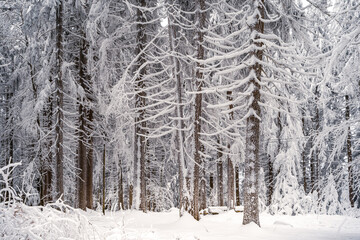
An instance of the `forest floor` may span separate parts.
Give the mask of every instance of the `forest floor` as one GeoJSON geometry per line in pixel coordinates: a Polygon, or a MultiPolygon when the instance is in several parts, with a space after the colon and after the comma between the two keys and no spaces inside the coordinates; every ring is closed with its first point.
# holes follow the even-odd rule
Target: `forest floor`
{"type": "Polygon", "coordinates": [[[243,214],[232,211],[219,214],[203,216],[200,221],[194,220],[192,216],[187,213],[179,219],[178,209],[172,209],[168,211],[159,213],[145,213],[138,211],[128,211],[106,212],[105,217],[101,212],[89,210],[85,212],[81,210],[72,208],[61,203],[56,203],[41,207],[30,207],[23,204],[16,204],[9,207],[0,204],[0,239],[74,239],[78,240],[82,239],[107,240],[234,240],[337,240],[360,240],[360,218],[334,215],[301,215],[293,216],[260,214],[261,229],[256,224],[242,225],[243,214]]]}
{"type": "Polygon", "coordinates": [[[157,213],[143,213],[138,211],[110,212],[103,216],[99,214],[88,214],[88,218],[103,239],[113,240],[117,239],[128,240],[199,240],[230,240],[235,239],[239,240],[243,239],[254,240],[288,240],[304,239],[319,240],[343,240],[347,239],[360,240],[360,219],[345,216],[313,215],[305,215],[291,216],[277,215],[273,216],[265,213],[260,215],[261,228],[254,224],[243,226],[242,223],[243,214],[232,211],[217,215],[211,215],[203,216],[199,222],[195,220],[188,213],[179,219],[177,208],[167,212],[157,213]]]}

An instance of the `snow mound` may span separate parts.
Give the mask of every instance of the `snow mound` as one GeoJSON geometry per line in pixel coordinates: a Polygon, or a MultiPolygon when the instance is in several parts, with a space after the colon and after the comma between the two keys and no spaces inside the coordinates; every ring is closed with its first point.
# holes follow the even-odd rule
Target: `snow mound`
{"type": "Polygon", "coordinates": [[[60,236],[64,239],[98,239],[99,235],[85,216],[81,210],[72,208],[60,202],[56,202],[56,203],[41,207],[28,206],[22,203],[14,203],[10,207],[0,203],[0,238],[5,240],[8,239],[26,239],[30,240],[34,239],[59,239],[60,236]]]}

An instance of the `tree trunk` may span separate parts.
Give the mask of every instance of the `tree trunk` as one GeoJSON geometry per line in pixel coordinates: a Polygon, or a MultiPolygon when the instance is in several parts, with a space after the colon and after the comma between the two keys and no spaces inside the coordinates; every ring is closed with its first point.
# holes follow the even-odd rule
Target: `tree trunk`
{"type": "Polygon", "coordinates": [[[89,159],[88,153],[92,154],[92,143],[91,139],[92,129],[92,110],[87,107],[86,103],[92,96],[90,76],[87,72],[87,55],[89,43],[86,40],[86,32],[83,30],[81,30],[80,48],[78,65],[79,75],[78,83],[83,89],[85,93],[85,96],[78,96],[78,100],[79,108],[78,112],[79,116],[78,143],[78,157],[80,174],[79,175],[79,187],[78,191],[79,195],[79,207],[85,211],[86,207],[92,208],[92,155],[89,159]],[[88,150],[85,143],[88,143],[89,148],[88,150]],[[88,204],[87,200],[91,200],[88,204]]]}
{"type": "MultiPolygon", "coordinates": [[[[348,128],[346,145],[348,162],[348,174],[349,194],[349,198],[351,206],[352,207],[354,207],[355,200],[354,183],[352,167],[352,142],[351,129],[349,124],[348,128]]],[[[345,97],[346,102],[345,117],[346,121],[349,121],[350,117],[350,110],[349,101],[349,97],[347,94],[345,97]]]]}
{"type": "MultiPolygon", "coordinates": [[[[51,168],[53,160],[53,156],[51,148],[53,144],[53,140],[51,136],[47,136],[49,137],[45,138],[44,147],[45,151],[47,151],[47,154],[45,154],[44,171],[45,176],[44,177],[44,181],[43,194],[44,198],[43,203],[44,205],[52,201],[51,194],[52,171],[52,168],[51,168]]],[[[48,133],[50,133],[52,129],[52,114],[53,108],[52,99],[51,95],[48,99],[48,109],[44,110],[44,119],[45,123],[44,124],[46,129],[48,133]]]]}
{"type": "Polygon", "coordinates": [[[200,210],[206,209],[206,181],[205,168],[205,164],[203,161],[203,165],[202,168],[203,168],[201,181],[200,182],[200,210]]]}
{"type": "Polygon", "coordinates": [[[179,179],[179,214],[181,218],[184,212],[184,202],[183,204],[184,198],[184,194],[186,187],[184,184],[184,174],[185,162],[183,141],[184,141],[183,131],[184,127],[183,115],[182,94],[182,86],[180,72],[180,65],[178,57],[174,57],[174,52],[175,48],[174,47],[175,43],[174,42],[176,38],[176,32],[175,27],[172,23],[173,21],[172,17],[173,11],[169,12],[168,28],[169,32],[169,40],[170,50],[173,54],[172,58],[172,62],[175,66],[175,71],[173,74],[176,81],[176,88],[177,98],[176,115],[178,119],[177,124],[176,142],[177,152],[179,179]]]}
{"type": "Polygon", "coordinates": [[[85,126],[84,107],[82,103],[80,101],[78,113],[79,113],[79,119],[78,140],[78,166],[80,173],[79,172],[78,189],[78,207],[83,210],[86,210],[86,198],[87,168],[87,160],[85,142],[85,126]]]}
{"type": "Polygon", "coordinates": [[[86,195],[86,203],[87,203],[86,207],[90,209],[94,208],[93,207],[93,138],[92,134],[93,130],[93,112],[90,108],[88,111],[87,122],[87,134],[88,141],[87,162],[87,166],[86,170],[87,170],[86,195]]]}
{"type": "Polygon", "coordinates": [[[123,170],[121,164],[122,164],[120,159],[119,164],[119,188],[118,192],[119,206],[119,210],[123,210],[124,208],[124,201],[123,180],[123,172],[122,174],[123,170]]]}
{"type": "MultiPolygon", "coordinates": [[[[221,157],[222,159],[222,150],[219,146],[218,150],[217,155],[217,188],[218,204],[219,206],[223,206],[224,204],[224,199],[223,180],[223,163],[221,157]]],[[[220,145],[220,140],[218,137],[218,142],[217,140],[218,145],[220,145]]]]}
{"type": "Polygon", "coordinates": [[[133,205],[133,185],[129,185],[129,187],[128,191],[129,191],[128,195],[129,199],[128,198],[129,203],[127,204],[129,204],[128,209],[131,209],[133,205]]]}
{"type": "Polygon", "coordinates": [[[273,194],[274,184],[274,179],[273,164],[273,160],[271,156],[269,154],[268,161],[268,172],[269,170],[268,179],[268,206],[272,205],[271,204],[273,194]]]}
{"type": "Polygon", "coordinates": [[[236,206],[240,206],[241,205],[240,196],[240,185],[239,181],[240,179],[239,174],[240,176],[239,167],[240,166],[236,166],[235,169],[235,186],[236,190],[235,188],[236,196],[236,206]]]}
{"type": "MultiPolygon", "coordinates": [[[[194,141],[195,149],[194,158],[195,162],[194,167],[194,181],[193,204],[193,216],[196,220],[200,220],[199,209],[199,169],[201,162],[201,158],[200,154],[201,148],[200,136],[201,126],[202,99],[202,93],[200,93],[202,89],[203,81],[203,64],[197,62],[196,67],[196,91],[198,92],[195,97],[195,107],[194,130],[194,141]]],[[[197,60],[204,60],[204,48],[203,46],[204,34],[202,31],[205,26],[205,20],[206,16],[205,9],[205,0],[196,0],[197,8],[199,12],[199,20],[198,18],[199,26],[199,31],[197,32],[198,40],[197,38],[198,43],[197,60]]]]}
{"type": "MultiPolygon", "coordinates": [[[[308,193],[307,188],[307,173],[306,168],[307,170],[306,151],[306,143],[302,152],[302,166],[303,182],[303,186],[305,194],[307,194],[308,193]]],[[[304,116],[302,119],[303,127],[304,136],[307,136],[306,131],[305,120],[304,116]]]]}
{"type": "MultiPolygon", "coordinates": [[[[228,149],[229,153],[227,157],[228,173],[227,171],[228,179],[227,183],[228,191],[228,209],[234,209],[235,204],[235,200],[234,181],[234,168],[233,163],[230,156],[231,150],[231,146],[229,142],[228,147],[228,149]]],[[[232,101],[232,91],[227,91],[227,97],[228,101],[232,101]]],[[[234,118],[232,110],[229,114],[229,119],[231,122],[234,118]]],[[[230,110],[233,109],[233,104],[230,104],[229,107],[230,110]]]]}
{"type": "MultiPolygon", "coordinates": [[[[253,222],[260,226],[259,215],[258,191],[259,171],[259,149],[260,127],[260,119],[261,113],[259,104],[260,98],[260,86],[258,82],[261,82],[262,66],[259,62],[256,62],[250,69],[255,72],[256,79],[253,78],[249,81],[252,86],[253,90],[251,94],[252,100],[250,108],[254,112],[247,118],[246,133],[246,147],[245,170],[244,199],[244,210],[243,225],[253,222]]],[[[262,7],[265,5],[264,0],[256,0],[258,13],[257,16],[257,22],[252,28],[252,32],[263,33],[264,31],[264,22],[260,19],[264,19],[264,15],[265,9],[262,7]]],[[[262,61],[263,55],[261,48],[263,44],[260,42],[253,42],[252,44],[258,49],[253,52],[254,56],[260,61],[262,61]]],[[[255,39],[259,39],[259,35],[255,35],[255,39]]]]}
{"type": "MultiPolygon", "coordinates": [[[[136,92],[138,92],[135,97],[135,104],[137,115],[135,122],[135,145],[139,143],[140,157],[140,176],[140,209],[146,213],[146,172],[145,174],[146,166],[145,168],[146,160],[146,141],[145,137],[147,124],[145,120],[145,111],[146,101],[145,82],[143,78],[146,74],[146,68],[142,65],[144,65],[146,61],[146,57],[144,53],[142,53],[146,45],[147,40],[147,36],[145,30],[146,17],[144,11],[138,8],[137,13],[137,42],[136,53],[138,57],[137,64],[137,71],[139,71],[139,74],[136,80],[136,92]]],[[[146,6],[146,0],[139,0],[140,7],[145,8],[146,6]]],[[[134,160],[138,161],[138,157],[137,155],[134,160]]],[[[139,153],[136,150],[136,155],[139,153]]],[[[133,147],[137,150],[136,146],[133,147]]],[[[137,170],[135,168],[135,173],[137,170]]]]}
{"type": "Polygon", "coordinates": [[[64,92],[62,75],[63,55],[63,0],[60,0],[57,7],[56,12],[56,47],[57,53],[56,55],[57,67],[56,71],[57,75],[55,83],[56,85],[56,124],[55,128],[56,140],[55,146],[56,162],[56,197],[64,199],[64,192],[63,169],[63,163],[64,159],[63,146],[64,120],[63,107],[64,107],[63,90],[64,92]]]}
{"type": "MultiPolygon", "coordinates": [[[[228,206],[227,206],[229,210],[234,209],[235,202],[234,193],[234,168],[230,155],[228,155],[227,158],[227,164],[228,166],[227,171],[228,179],[227,183],[228,191],[228,206]]],[[[230,144],[228,144],[228,149],[230,149],[230,144]]]]}
{"type": "Polygon", "coordinates": [[[103,158],[102,175],[102,189],[103,187],[102,196],[102,211],[104,216],[105,214],[105,205],[106,197],[105,199],[106,188],[105,183],[106,185],[105,172],[105,168],[106,170],[105,165],[106,167],[105,163],[107,162],[105,160],[106,148],[104,143],[103,150],[103,158]]]}
{"type": "Polygon", "coordinates": [[[268,190],[269,195],[268,196],[268,205],[270,206],[271,204],[274,191],[275,180],[277,176],[278,172],[274,172],[273,166],[276,156],[278,156],[280,154],[282,143],[281,144],[281,139],[283,128],[283,126],[281,120],[281,113],[279,112],[278,111],[276,123],[277,127],[277,131],[276,135],[277,139],[277,149],[275,155],[274,153],[274,158],[269,157],[268,162],[269,175],[268,190]]]}
{"type": "MultiPolygon", "coordinates": [[[[14,162],[14,131],[15,130],[11,129],[8,136],[7,141],[8,152],[7,153],[7,158],[5,163],[5,167],[6,165],[14,162]]],[[[13,117],[10,110],[11,106],[11,100],[13,96],[13,90],[12,90],[8,87],[6,96],[7,104],[8,104],[6,110],[7,111],[6,118],[6,123],[10,125],[12,128],[13,122],[13,117]]],[[[8,177],[9,181],[9,186],[11,186],[11,188],[13,184],[12,177],[12,168],[8,168],[10,173],[8,177]]],[[[10,201],[10,193],[7,191],[5,195],[5,201],[10,201]]]]}
{"type": "Polygon", "coordinates": [[[315,115],[313,118],[313,131],[311,139],[311,147],[313,148],[311,151],[310,167],[311,169],[311,192],[317,191],[319,197],[320,195],[319,187],[320,165],[319,151],[316,146],[315,148],[313,145],[314,143],[314,139],[318,136],[318,133],[320,129],[320,120],[319,107],[317,106],[318,102],[319,90],[319,86],[316,86],[315,91],[315,115]]]}

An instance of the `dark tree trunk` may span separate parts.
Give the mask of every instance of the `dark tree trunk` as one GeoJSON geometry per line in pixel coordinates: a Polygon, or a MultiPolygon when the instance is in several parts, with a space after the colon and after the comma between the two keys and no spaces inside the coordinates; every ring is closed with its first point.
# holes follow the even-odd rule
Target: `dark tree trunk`
{"type": "Polygon", "coordinates": [[[277,128],[277,132],[276,136],[277,138],[277,149],[273,159],[271,156],[269,156],[268,163],[269,176],[268,187],[268,205],[271,205],[273,195],[274,191],[275,180],[277,176],[278,172],[274,172],[273,166],[276,156],[278,156],[280,154],[282,143],[281,144],[281,139],[282,131],[283,127],[281,119],[281,114],[279,111],[278,114],[276,122],[277,128]]]}
{"type": "MultiPolygon", "coordinates": [[[[223,163],[221,157],[222,159],[222,150],[219,146],[217,154],[217,186],[218,204],[219,206],[223,206],[224,204],[224,199],[223,180],[223,163]]],[[[218,145],[220,145],[220,140],[218,137],[218,145]]]]}
{"type": "Polygon", "coordinates": [[[105,205],[106,197],[105,199],[106,187],[106,179],[105,172],[106,168],[105,167],[106,161],[105,156],[106,158],[106,148],[104,143],[103,150],[103,158],[102,175],[102,211],[105,216],[105,205]]]}
{"type": "Polygon", "coordinates": [[[91,138],[92,130],[92,110],[88,107],[86,103],[92,98],[91,83],[91,78],[87,71],[87,54],[89,46],[88,42],[86,40],[86,33],[83,29],[81,32],[82,39],[80,39],[80,46],[78,66],[79,74],[78,82],[85,92],[85,96],[78,96],[78,105],[79,103],[78,112],[79,116],[78,143],[78,152],[79,172],[80,170],[79,179],[79,187],[78,191],[79,197],[79,208],[85,210],[87,206],[90,210],[92,207],[92,142],[91,138]]]}
{"type": "Polygon", "coordinates": [[[270,206],[272,199],[273,193],[274,179],[273,164],[273,160],[271,156],[269,154],[268,159],[268,206],[270,206]]]}
{"type": "Polygon", "coordinates": [[[240,186],[239,182],[240,178],[239,177],[240,173],[239,170],[239,166],[236,166],[235,169],[235,185],[236,191],[235,189],[236,195],[236,206],[240,206],[241,205],[240,196],[240,186]]]}
{"type": "Polygon", "coordinates": [[[129,187],[128,191],[129,191],[128,195],[129,199],[128,198],[129,203],[127,204],[129,204],[128,208],[131,209],[133,205],[133,185],[129,185],[129,187]]]}
{"type": "Polygon", "coordinates": [[[87,133],[88,141],[87,162],[87,166],[86,170],[87,170],[86,195],[86,203],[87,203],[86,207],[90,209],[94,208],[93,207],[93,138],[92,134],[93,130],[93,112],[90,108],[88,111],[87,120],[87,133]]]}
{"type": "MultiPolygon", "coordinates": [[[[260,127],[260,122],[259,118],[261,114],[259,103],[260,99],[260,86],[258,82],[261,82],[262,66],[258,61],[251,68],[255,73],[257,80],[253,78],[250,80],[253,90],[251,95],[253,99],[250,108],[255,112],[247,118],[246,135],[246,147],[245,170],[244,199],[244,210],[243,225],[253,222],[260,226],[259,215],[258,191],[259,171],[259,149],[260,127]]],[[[265,5],[264,0],[256,0],[258,3],[257,11],[259,12],[258,18],[256,23],[252,28],[252,32],[264,33],[264,22],[260,19],[264,19],[265,11],[263,7],[265,5]]],[[[258,49],[253,51],[253,55],[261,62],[263,58],[263,52],[261,48],[263,44],[260,42],[252,42],[258,49]]],[[[259,36],[255,36],[255,39],[259,39],[259,36]]]]}
{"type": "MultiPolygon", "coordinates": [[[[352,207],[354,207],[355,200],[354,183],[352,165],[352,158],[353,160],[352,153],[352,143],[351,130],[349,125],[348,127],[347,137],[346,146],[347,151],[348,167],[348,174],[349,194],[349,198],[351,206],[352,207]]],[[[345,117],[346,121],[349,121],[350,117],[350,108],[349,97],[347,94],[345,97],[346,102],[345,117]]]]}
{"type": "MultiPolygon", "coordinates": [[[[14,162],[13,155],[14,157],[14,130],[12,129],[9,132],[9,134],[6,142],[7,142],[8,151],[7,153],[5,165],[9,164],[14,162]]],[[[11,100],[13,96],[13,90],[11,90],[8,86],[6,97],[7,103],[6,112],[7,110],[6,117],[6,123],[10,126],[12,127],[13,123],[13,117],[10,112],[11,105],[11,100]]],[[[8,177],[9,181],[9,186],[13,187],[12,186],[13,184],[12,177],[12,171],[11,173],[12,168],[9,168],[10,174],[8,177]]],[[[10,195],[8,191],[7,191],[5,195],[6,202],[10,200],[10,195]]]]}
{"type": "MultiPolygon", "coordinates": [[[[146,192],[146,166],[145,168],[146,160],[146,141],[145,137],[147,124],[145,120],[145,111],[144,107],[146,106],[145,80],[143,79],[146,74],[146,68],[143,66],[146,61],[146,57],[144,53],[142,53],[146,45],[147,40],[147,36],[145,30],[146,17],[144,12],[139,8],[137,11],[137,42],[136,53],[138,57],[137,62],[137,71],[139,71],[139,74],[136,80],[136,91],[138,92],[135,97],[137,112],[137,116],[135,120],[135,145],[140,144],[138,146],[134,146],[136,156],[134,160],[137,162],[138,160],[138,147],[140,148],[140,177],[140,198],[140,209],[146,213],[146,199],[147,201],[146,192]]],[[[142,8],[146,8],[146,0],[139,0],[139,4],[142,8]]],[[[137,172],[137,167],[134,171],[137,172]]]]}
{"type": "Polygon", "coordinates": [[[87,160],[85,142],[85,124],[84,107],[82,103],[80,103],[78,112],[79,114],[79,119],[78,140],[78,166],[80,173],[79,172],[78,189],[78,207],[83,210],[87,209],[86,208],[86,194],[87,172],[87,160]]]}
{"type": "MultiPolygon", "coordinates": [[[[315,191],[316,181],[316,160],[314,151],[312,149],[310,160],[310,182],[311,192],[315,191]]],[[[311,146],[313,146],[314,138],[314,136],[311,136],[310,141],[311,146]]]]}
{"type": "Polygon", "coordinates": [[[57,63],[56,64],[57,68],[56,71],[57,75],[55,83],[56,85],[56,124],[55,128],[56,140],[55,146],[56,164],[56,194],[57,198],[62,197],[64,200],[64,192],[63,169],[64,154],[63,151],[63,144],[64,122],[64,118],[63,109],[64,105],[63,94],[64,89],[63,86],[62,70],[63,58],[63,5],[63,0],[60,0],[57,7],[56,12],[56,51],[57,49],[56,59],[57,63]]]}
{"type": "Polygon", "coordinates": [[[124,209],[124,199],[123,182],[123,170],[121,164],[122,164],[120,159],[119,164],[119,188],[118,193],[119,205],[119,209],[122,210],[124,209]]]}
{"type": "Polygon", "coordinates": [[[317,191],[318,195],[319,196],[320,196],[319,185],[319,178],[320,164],[319,151],[316,146],[315,148],[313,145],[314,144],[314,140],[318,135],[318,133],[320,129],[320,118],[319,107],[317,106],[318,102],[319,90],[319,86],[316,86],[315,91],[315,115],[313,118],[313,132],[311,138],[311,148],[312,146],[310,163],[311,177],[311,192],[317,191]]]}

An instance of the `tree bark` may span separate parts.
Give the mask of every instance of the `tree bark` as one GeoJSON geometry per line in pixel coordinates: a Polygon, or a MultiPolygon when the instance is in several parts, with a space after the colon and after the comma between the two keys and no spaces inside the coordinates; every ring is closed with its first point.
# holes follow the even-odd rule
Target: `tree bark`
{"type": "Polygon", "coordinates": [[[86,128],[88,141],[87,162],[87,166],[86,170],[87,170],[86,195],[86,203],[87,203],[86,207],[90,209],[94,208],[93,207],[93,138],[92,134],[93,130],[93,112],[90,108],[87,112],[88,112],[87,119],[87,130],[86,128]]]}
{"type": "Polygon", "coordinates": [[[271,204],[273,194],[274,184],[274,179],[273,164],[273,160],[271,156],[269,154],[268,161],[268,172],[269,170],[268,179],[268,206],[272,205],[271,204]]]}
{"type": "Polygon", "coordinates": [[[119,206],[119,210],[123,210],[124,208],[124,199],[123,182],[123,170],[121,164],[122,166],[121,159],[119,162],[119,188],[118,192],[119,206]]]}
{"type": "MultiPolygon", "coordinates": [[[[202,93],[200,93],[202,89],[203,81],[203,74],[202,70],[204,66],[200,62],[196,62],[196,90],[197,92],[195,98],[195,107],[194,130],[194,143],[195,147],[194,158],[195,162],[194,167],[194,181],[193,204],[193,216],[196,220],[200,220],[199,209],[199,170],[201,163],[201,158],[200,154],[201,148],[200,136],[201,126],[202,99],[202,93]]],[[[204,49],[203,44],[204,38],[204,34],[203,30],[205,26],[206,13],[205,12],[205,0],[198,0],[196,1],[199,19],[198,18],[199,25],[199,29],[197,33],[198,40],[197,60],[204,60],[204,49]]]]}
{"type": "MultiPolygon", "coordinates": [[[[219,147],[218,146],[217,159],[217,188],[218,204],[219,206],[223,206],[224,204],[224,198],[223,181],[223,163],[221,157],[222,159],[222,149],[219,147]]],[[[218,142],[217,140],[218,145],[220,145],[220,140],[218,137],[218,142]]]]}
{"type": "Polygon", "coordinates": [[[87,206],[90,210],[92,207],[92,141],[91,137],[92,131],[92,111],[86,104],[93,98],[91,88],[91,78],[88,73],[87,66],[88,58],[87,60],[87,55],[89,44],[86,39],[86,33],[83,28],[81,31],[80,48],[78,65],[79,75],[78,82],[84,91],[86,96],[78,96],[78,112],[79,116],[78,143],[78,158],[80,174],[79,175],[79,187],[78,191],[79,197],[79,208],[85,210],[87,206]]]}
{"type": "MultiPolygon", "coordinates": [[[[227,157],[228,173],[227,171],[228,179],[227,183],[228,191],[228,209],[234,209],[235,203],[234,175],[234,168],[232,160],[230,156],[231,150],[231,146],[229,142],[228,147],[228,149],[229,153],[227,157]]],[[[232,91],[227,91],[227,97],[228,101],[232,101],[232,91]]],[[[229,119],[231,122],[234,118],[234,116],[232,110],[229,114],[229,119]]],[[[230,104],[229,107],[230,110],[233,109],[233,104],[230,104]]]]}
{"type": "Polygon", "coordinates": [[[236,206],[240,206],[241,205],[240,196],[240,185],[239,181],[240,179],[239,174],[240,176],[239,167],[240,166],[236,166],[235,169],[235,184],[236,200],[236,206]]]}
{"type": "MultiPolygon", "coordinates": [[[[307,194],[308,193],[307,188],[307,170],[306,172],[307,167],[306,148],[306,143],[302,152],[302,166],[303,182],[303,186],[305,194],[307,194]]],[[[303,127],[304,136],[307,136],[306,131],[305,120],[304,116],[302,119],[303,127]]]]}
{"type": "Polygon", "coordinates": [[[78,189],[78,207],[83,210],[86,210],[86,198],[87,170],[87,160],[85,142],[85,126],[84,107],[81,101],[78,108],[79,118],[78,140],[78,166],[80,173],[79,172],[78,189]]]}
{"type": "Polygon", "coordinates": [[[184,194],[186,187],[184,184],[184,177],[185,159],[184,148],[183,144],[184,138],[183,132],[184,126],[183,116],[182,93],[182,85],[180,73],[180,65],[178,57],[174,57],[175,51],[174,53],[175,48],[174,47],[175,43],[173,42],[177,39],[175,27],[172,23],[173,21],[172,17],[173,11],[169,11],[169,21],[168,25],[169,35],[170,50],[173,54],[172,55],[172,62],[175,66],[175,71],[173,74],[176,81],[176,89],[177,97],[176,106],[177,126],[178,129],[176,133],[176,141],[178,165],[179,179],[179,214],[181,218],[184,212],[184,194]]]}
{"type": "Polygon", "coordinates": [[[315,147],[313,146],[314,142],[314,140],[318,134],[320,129],[320,118],[319,107],[317,106],[319,93],[319,86],[316,86],[315,91],[315,115],[313,118],[313,131],[311,139],[311,147],[313,148],[311,151],[310,167],[311,173],[311,192],[317,191],[318,196],[320,196],[319,186],[320,166],[319,150],[315,147]]]}
{"type": "Polygon", "coordinates": [[[63,163],[64,159],[63,146],[64,120],[63,107],[64,107],[63,90],[64,92],[62,75],[63,55],[63,0],[60,0],[57,7],[56,12],[56,48],[57,52],[56,55],[57,67],[56,71],[57,75],[55,83],[56,85],[56,124],[55,128],[56,140],[55,146],[56,162],[56,197],[64,199],[64,192],[63,169],[63,163]]]}
{"type": "MultiPolygon", "coordinates": [[[[250,108],[254,112],[247,118],[246,133],[246,147],[245,170],[244,199],[244,212],[243,225],[253,222],[260,226],[259,215],[258,191],[259,171],[259,149],[260,127],[260,119],[261,113],[259,104],[260,98],[260,85],[262,70],[262,66],[258,61],[249,69],[255,73],[256,79],[251,79],[250,83],[254,89],[251,94],[252,98],[252,102],[250,108]]],[[[256,24],[251,27],[253,32],[264,33],[264,22],[260,19],[264,19],[265,12],[264,5],[265,5],[264,0],[255,0],[254,3],[258,3],[255,6],[257,11],[258,11],[256,24]]],[[[263,55],[263,50],[261,50],[263,44],[260,42],[251,42],[256,48],[252,54],[260,61],[262,61],[263,55]]],[[[255,35],[255,39],[260,39],[259,35],[255,35]]]]}
{"type": "MultiPolygon", "coordinates": [[[[52,201],[51,194],[52,171],[53,156],[51,148],[53,144],[53,140],[51,136],[49,136],[45,139],[44,148],[46,152],[47,150],[47,152],[44,157],[45,157],[44,168],[44,175],[45,173],[44,180],[43,194],[44,198],[43,203],[44,205],[52,201]]],[[[44,112],[44,119],[45,123],[44,124],[46,129],[48,133],[50,133],[52,129],[52,118],[53,106],[52,99],[51,95],[48,99],[48,107],[44,112]]]]}
{"type": "Polygon", "coordinates": [[[106,159],[105,160],[106,149],[105,145],[104,143],[103,150],[103,158],[102,175],[102,189],[103,187],[102,196],[102,211],[104,216],[105,214],[105,205],[106,197],[105,199],[106,188],[105,184],[106,184],[105,172],[106,168],[105,169],[106,159]]]}
{"type": "Polygon", "coordinates": [[[129,185],[128,194],[129,200],[128,198],[129,203],[127,204],[129,204],[128,208],[131,209],[133,205],[133,185],[129,185]]]}
{"type": "MultiPolygon", "coordinates": [[[[145,30],[146,16],[142,9],[138,8],[137,11],[137,42],[136,53],[138,57],[137,64],[137,69],[136,69],[139,73],[136,82],[136,91],[138,92],[135,97],[137,112],[137,117],[135,120],[136,124],[135,129],[136,133],[135,142],[137,145],[139,140],[140,160],[140,209],[144,212],[146,212],[146,202],[147,198],[146,193],[146,152],[146,141],[145,137],[147,124],[145,120],[145,110],[146,102],[145,81],[143,78],[146,74],[146,69],[144,65],[146,61],[146,57],[143,51],[146,45],[147,40],[147,36],[145,30]]],[[[139,0],[139,6],[142,8],[146,8],[146,0],[139,0]]],[[[138,155],[135,160],[138,161],[138,155]]]]}
{"type": "MultiPolygon", "coordinates": [[[[351,206],[352,207],[354,207],[355,201],[354,183],[352,165],[352,158],[353,160],[352,153],[352,141],[351,130],[350,126],[348,126],[347,139],[346,144],[348,163],[348,174],[349,194],[349,198],[351,206]]],[[[346,95],[345,98],[346,102],[345,117],[346,121],[349,121],[350,117],[350,110],[349,99],[349,95],[346,95]]]]}

